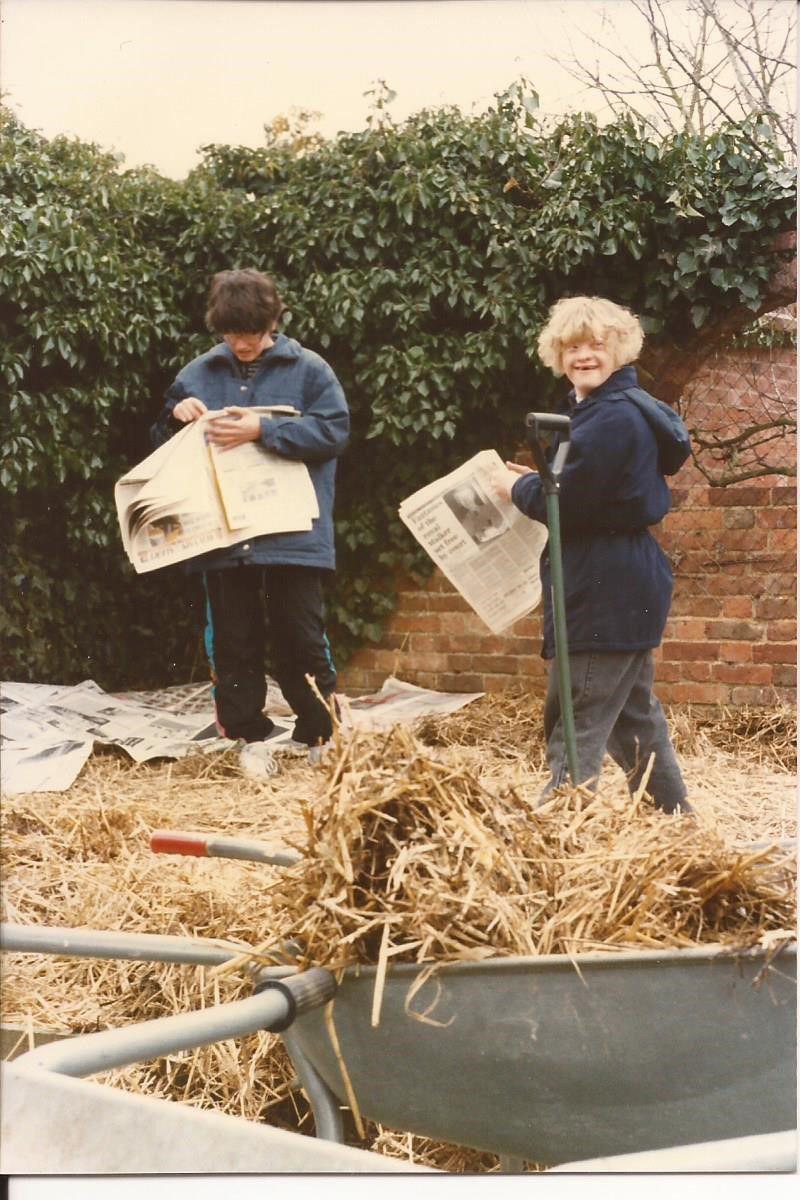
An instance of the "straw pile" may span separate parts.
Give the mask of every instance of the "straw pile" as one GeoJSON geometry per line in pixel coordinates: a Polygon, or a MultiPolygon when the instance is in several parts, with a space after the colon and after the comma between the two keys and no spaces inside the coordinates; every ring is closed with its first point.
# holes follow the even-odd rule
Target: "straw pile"
{"type": "MultiPolygon", "coordinates": [[[[699,824],[653,812],[643,797],[632,803],[620,773],[609,767],[594,803],[568,788],[538,811],[535,806],[544,776],[535,759],[542,741],[531,697],[487,697],[455,715],[408,730],[344,740],[322,771],[291,760],[281,775],[263,785],[241,778],[234,752],[138,766],[112,753],[95,754],[69,792],[5,798],[1,812],[5,921],[213,937],[244,954],[287,938],[302,938],[308,960],[336,967],[348,962],[437,962],[497,954],[546,953],[719,942],[739,946],[780,944],[794,923],[794,856],[777,848],[748,851],[747,843],[795,835],[795,776],[768,747],[787,738],[785,719],[758,724],[759,753],[749,754],[753,729],[725,727],[722,734],[685,719],[682,761],[699,824]],[[157,828],[192,830],[297,846],[307,861],[289,870],[242,862],[153,856],[148,837],[157,828]]],[[[3,1023],[65,1032],[115,1027],[248,994],[250,982],[228,970],[7,954],[3,961],[3,1023]]],[[[109,1074],[116,1085],[311,1133],[311,1117],[276,1036],[265,1033],[109,1074]]],[[[362,1144],[386,1154],[454,1171],[487,1171],[492,1158],[368,1125],[362,1144]]]]}
{"type": "Polygon", "coordinates": [[[306,862],[293,869],[276,899],[275,915],[282,936],[304,944],[308,960],[337,968],[357,962],[384,965],[386,961],[443,962],[503,955],[571,954],[607,949],[690,946],[708,942],[745,947],[793,923],[792,853],[770,846],[754,850],[736,850],[714,829],[700,829],[692,819],[662,815],[643,797],[593,800],[584,789],[563,788],[539,809],[529,784],[489,785],[451,759],[435,758],[410,731],[398,726],[386,738],[353,738],[344,745],[322,800],[306,808],[306,862]]]}

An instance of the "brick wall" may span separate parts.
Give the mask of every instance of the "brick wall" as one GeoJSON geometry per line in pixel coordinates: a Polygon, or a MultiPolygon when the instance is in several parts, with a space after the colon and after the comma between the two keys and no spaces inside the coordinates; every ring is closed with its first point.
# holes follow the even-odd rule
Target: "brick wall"
{"type": "MultiPolygon", "coordinates": [[[[665,703],[741,705],[795,702],[796,624],[796,494],[793,486],[723,490],[698,486],[674,491],[675,508],[663,524],[658,537],[673,562],[676,589],[663,643],[656,653],[657,692],[665,703]]],[[[389,673],[419,685],[445,691],[500,691],[512,685],[543,691],[547,666],[541,658],[541,611],[517,623],[506,636],[492,635],[438,570],[429,580],[399,579],[399,604],[379,646],[360,648],[341,674],[342,688],[353,695],[376,691],[389,673]]]]}
{"type": "MultiPolygon", "coordinates": [[[[670,618],[656,660],[658,694],[664,702],[727,705],[794,703],[796,695],[796,494],[794,482],[775,474],[728,487],[710,487],[694,464],[687,464],[673,482],[673,509],[656,533],[673,564],[675,588],[670,618]]],[[[517,684],[540,692],[545,686],[546,665],[541,658],[541,611],[519,622],[507,636],[493,636],[438,571],[428,580],[398,579],[399,604],[379,646],[362,647],[341,672],[341,687],[352,695],[375,691],[389,673],[436,690],[495,692],[517,684]]],[[[707,405],[703,427],[730,428],[731,422],[748,419],[741,398],[743,376],[759,377],[759,406],[778,376],[782,391],[794,387],[794,353],[789,351],[777,357],[749,351],[708,362],[686,391],[691,406],[707,405]]],[[[794,434],[770,450],[772,463],[794,461],[794,434]]]]}
{"type": "Polygon", "coordinates": [[[726,462],[723,454],[707,449],[699,452],[710,475],[709,481],[693,465],[682,468],[680,482],[720,481],[732,467],[739,476],[753,472],[755,482],[762,486],[781,481],[781,476],[769,471],[769,465],[780,468],[793,467],[796,461],[796,355],[793,349],[772,349],[754,347],[733,349],[710,356],[693,376],[683,393],[679,409],[690,428],[702,430],[704,435],[728,440],[746,431],[732,462],[726,462]],[[790,422],[782,428],[781,421],[790,422]]]}
{"type": "MultiPolygon", "coordinates": [[[[665,703],[732,704],[794,703],[796,650],[796,494],[793,486],[722,489],[697,486],[673,491],[674,508],[661,527],[659,539],[673,562],[676,590],[662,645],[656,653],[658,694],[665,703]]],[[[342,671],[342,686],[352,695],[376,690],[389,673],[419,685],[445,691],[500,691],[513,684],[542,690],[547,668],[541,658],[541,610],[516,624],[507,636],[492,635],[438,570],[429,580],[399,579],[399,604],[379,646],[361,648],[342,671]]]]}

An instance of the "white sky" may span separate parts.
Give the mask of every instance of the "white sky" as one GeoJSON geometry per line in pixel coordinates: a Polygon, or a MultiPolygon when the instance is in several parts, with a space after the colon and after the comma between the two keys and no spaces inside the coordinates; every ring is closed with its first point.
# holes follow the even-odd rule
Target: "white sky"
{"type": "MultiPolygon", "coordinates": [[[[598,96],[576,82],[560,64],[578,52],[598,58],[588,39],[595,38],[637,64],[650,59],[644,24],[629,0],[0,0],[0,90],[21,119],[47,136],[68,133],[124,154],[127,166],[149,163],[165,174],[181,177],[198,162],[197,148],[208,143],[263,145],[263,124],[298,107],[321,112],[316,128],[327,135],[364,128],[370,103],[364,94],[382,78],[398,95],[389,112],[398,121],[424,107],[455,103],[465,112],[486,107],[498,93],[521,76],[531,79],[546,113],[593,108],[598,96]]],[[[672,36],[679,35],[685,23],[686,0],[667,0],[672,36]]],[[[737,0],[721,0],[730,6],[732,25],[738,17],[737,0]]],[[[615,69],[611,56],[599,54],[605,72],[615,69]]],[[[794,12],[793,0],[782,0],[790,23],[794,12]]]]}
{"type": "Polygon", "coordinates": [[[397,121],[423,107],[454,103],[466,111],[481,109],[520,75],[531,79],[547,111],[590,106],[590,99],[548,55],[565,54],[574,30],[598,27],[605,9],[612,11],[615,27],[627,29],[631,15],[628,0],[315,0],[1,0],[0,89],[21,120],[49,136],[66,132],[125,154],[126,165],[152,164],[165,174],[181,177],[197,162],[196,148],[207,142],[260,146],[264,123],[294,107],[318,110],[324,115],[315,127],[327,134],[364,128],[370,105],[364,93],[382,78],[399,94],[390,111],[397,121]]]}

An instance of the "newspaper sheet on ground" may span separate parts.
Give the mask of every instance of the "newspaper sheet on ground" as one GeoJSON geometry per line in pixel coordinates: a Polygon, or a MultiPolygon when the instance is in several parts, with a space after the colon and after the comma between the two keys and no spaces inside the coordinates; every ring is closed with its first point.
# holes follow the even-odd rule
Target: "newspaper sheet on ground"
{"type": "Polygon", "coordinates": [[[496,451],[483,450],[454,471],[424,487],[403,502],[398,510],[401,519],[439,568],[493,633],[501,633],[535,609],[541,598],[539,563],[548,535],[546,526],[523,515],[512,504],[497,497],[492,483],[497,477],[510,475],[496,451]]]}
{"type": "Polygon", "coordinates": [[[370,695],[344,700],[342,704],[342,721],[345,731],[349,725],[358,730],[371,731],[387,730],[397,724],[409,724],[422,717],[447,715],[480,698],[485,693],[443,693],[423,688],[390,676],[384,682],[379,692],[370,695]]]}
{"type": "MultiPolygon", "coordinates": [[[[319,515],[315,492],[306,465],[280,457],[254,441],[223,451],[206,441],[207,423],[222,415],[216,411],[190,423],[119,480],[115,487],[115,501],[124,550],[138,573],[143,573],[260,535],[310,529],[314,518],[319,515]]],[[[262,416],[301,418],[297,410],[286,405],[254,409],[262,416]]]]}
{"type": "MultiPolygon", "coordinates": [[[[0,684],[0,764],[3,793],[9,796],[37,791],[63,792],[73,784],[96,744],[118,746],[137,762],[225,750],[236,744],[217,735],[212,688],[208,683],[119,696],[106,693],[91,680],[72,687],[8,682],[0,684]]],[[[480,697],[483,693],[457,694],[435,692],[388,677],[377,694],[350,699],[341,696],[342,729],[384,730],[395,724],[409,724],[421,716],[448,714],[480,697]]],[[[281,742],[290,738],[294,719],[277,683],[268,679],[266,711],[276,724],[276,734],[269,739],[279,753],[281,742]]]]}
{"type": "Polygon", "coordinates": [[[206,712],[185,716],[161,711],[105,693],[92,680],[73,686],[54,686],[8,682],[0,684],[0,736],[2,789],[6,794],[65,790],[76,778],[96,744],[120,746],[136,763],[161,757],[178,758],[202,749],[227,747],[234,743],[220,738],[211,714],[206,712]]]}

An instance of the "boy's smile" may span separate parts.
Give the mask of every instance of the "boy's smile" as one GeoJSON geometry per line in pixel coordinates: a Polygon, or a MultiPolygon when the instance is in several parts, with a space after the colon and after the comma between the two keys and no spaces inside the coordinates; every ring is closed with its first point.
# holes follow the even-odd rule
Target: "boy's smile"
{"type": "Polygon", "coordinates": [[[602,385],[616,369],[614,358],[603,340],[580,340],[562,346],[562,364],[564,372],[574,387],[578,401],[585,399],[591,392],[602,385]]]}

